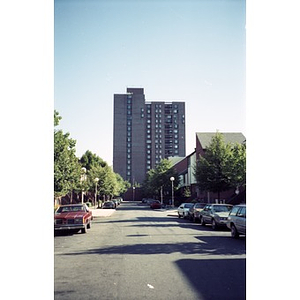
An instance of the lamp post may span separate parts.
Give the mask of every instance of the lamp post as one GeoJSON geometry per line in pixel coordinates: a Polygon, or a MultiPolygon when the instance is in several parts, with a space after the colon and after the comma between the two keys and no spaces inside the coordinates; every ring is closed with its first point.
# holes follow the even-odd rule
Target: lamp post
{"type": "Polygon", "coordinates": [[[133,188],[133,202],[135,199],[135,186],[133,186],[132,190],[133,188]]]}
{"type": "Polygon", "coordinates": [[[97,184],[99,180],[99,178],[95,178],[94,180],[95,184],[95,202],[94,205],[96,209],[97,195],[97,184]]]}
{"type": "Polygon", "coordinates": [[[172,186],[172,206],[174,209],[174,187],[173,183],[175,179],[173,176],[171,177],[170,178],[172,186]]]}
{"type": "Polygon", "coordinates": [[[81,180],[82,189],[81,202],[83,205],[84,192],[83,183],[86,179],[86,169],[87,168],[83,167],[81,169],[82,174],[81,172],[80,182],[81,180]]]}

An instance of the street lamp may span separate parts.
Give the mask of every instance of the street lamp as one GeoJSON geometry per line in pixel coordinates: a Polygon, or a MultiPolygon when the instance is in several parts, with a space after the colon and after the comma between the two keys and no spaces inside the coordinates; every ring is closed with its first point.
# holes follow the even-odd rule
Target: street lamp
{"type": "Polygon", "coordinates": [[[99,178],[96,178],[94,179],[95,183],[95,202],[94,205],[96,209],[97,195],[97,184],[99,180],[99,178]]]}
{"type": "Polygon", "coordinates": [[[171,177],[170,178],[172,186],[172,206],[174,209],[174,187],[173,183],[175,179],[173,176],[171,177]]]}
{"type": "Polygon", "coordinates": [[[133,188],[133,202],[135,199],[135,186],[133,186],[132,190],[133,188]]]}
{"type": "Polygon", "coordinates": [[[83,184],[83,183],[86,179],[86,168],[84,167],[82,167],[81,170],[82,173],[81,174],[80,180],[82,187],[81,203],[83,204],[84,191],[83,184]]]}

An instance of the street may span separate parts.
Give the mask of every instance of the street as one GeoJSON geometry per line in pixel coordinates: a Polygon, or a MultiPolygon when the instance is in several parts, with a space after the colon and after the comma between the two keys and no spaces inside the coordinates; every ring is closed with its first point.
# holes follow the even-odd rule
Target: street
{"type": "Polygon", "coordinates": [[[196,299],[208,300],[229,299],[246,299],[246,238],[234,239],[230,238],[230,232],[224,229],[213,231],[210,226],[205,226],[178,218],[167,210],[152,210],[147,206],[138,205],[137,202],[123,202],[112,216],[104,218],[95,218],[91,227],[86,234],[79,233],[67,235],[58,235],[54,237],[54,251],[55,299],[102,299],[154,299],[158,300],[177,299],[185,300],[196,299]]]}

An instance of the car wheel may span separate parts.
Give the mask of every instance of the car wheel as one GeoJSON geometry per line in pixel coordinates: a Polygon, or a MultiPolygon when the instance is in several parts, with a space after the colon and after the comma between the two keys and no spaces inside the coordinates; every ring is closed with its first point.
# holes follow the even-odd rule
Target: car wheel
{"type": "Polygon", "coordinates": [[[203,217],[200,217],[200,224],[203,226],[205,226],[205,223],[203,217]]]}
{"type": "Polygon", "coordinates": [[[213,218],[212,223],[212,228],[213,230],[217,230],[218,228],[218,226],[215,220],[213,218]]]}
{"type": "Polygon", "coordinates": [[[81,229],[81,233],[86,233],[87,231],[87,225],[84,225],[84,228],[81,229]]]}
{"type": "Polygon", "coordinates": [[[231,227],[231,236],[234,238],[238,238],[239,236],[239,234],[234,224],[232,224],[231,227]]]}
{"type": "Polygon", "coordinates": [[[179,211],[178,213],[178,217],[181,218],[179,211]]]}

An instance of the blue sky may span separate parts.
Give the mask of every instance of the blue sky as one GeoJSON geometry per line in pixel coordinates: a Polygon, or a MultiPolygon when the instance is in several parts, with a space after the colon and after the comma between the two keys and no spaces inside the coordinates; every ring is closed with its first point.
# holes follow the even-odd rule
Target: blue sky
{"type": "Polygon", "coordinates": [[[54,79],[54,106],[62,117],[60,127],[66,132],[70,132],[72,138],[77,140],[77,156],[81,156],[86,150],[91,150],[112,165],[113,139],[113,94],[126,92],[126,87],[144,87],[146,100],[179,101],[186,101],[186,154],[191,153],[195,146],[195,133],[203,131],[230,131],[246,133],[246,16],[245,1],[241,0],[153,1],[118,1],[114,0],[92,1],[76,1],[60,0],[55,2],[54,60],[55,64],[54,79]]]}
{"type": "MultiPolygon", "coordinates": [[[[286,226],[278,226],[267,235],[257,235],[262,226],[253,220],[261,218],[261,212],[267,211],[274,215],[282,215],[282,202],[286,200],[295,211],[300,211],[296,188],[300,182],[296,172],[300,169],[299,150],[299,101],[300,97],[299,80],[300,58],[299,27],[299,0],[247,0],[247,108],[245,112],[245,94],[243,61],[245,53],[244,9],[236,7],[244,2],[231,0],[231,6],[220,7],[216,3],[229,3],[225,1],[178,1],[175,5],[162,5],[160,0],[153,9],[129,9],[129,4],[120,9],[121,1],[113,6],[111,1],[89,11],[100,15],[95,20],[91,16],[84,22],[88,10],[63,7],[63,3],[76,3],[59,1],[60,15],[56,15],[55,52],[53,42],[53,2],[48,0],[2,1],[0,10],[1,34],[1,86],[0,93],[1,117],[2,197],[11,208],[23,205],[21,210],[13,209],[15,219],[24,219],[24,210],[32,215],[32,206],[36,207],[41,213],[35,215],[36,221],[35,234],[23,236],[24,242],[36,246],[43,255],[38,257],[31,247],[22,248],[23,255],[14,255],[14,261],[21,266],[18,273],[20,281],[8,265],[4,287],[10,293],[20,294],[18,298],[24,297],[24,293],[39,299],[47,299],[53,292],[53,263],[44,264],[53,257],[53,108],[58,109],[63,117],[61,127],[77,140],[78,153],[90,149],[108,161],[112,155],[112,109],[113,93],[125,92],[126,86],[139,85],[145,88],[147,99],[185,100],[187,108],[187,149],[194,147],[195,131],[218,130],[244,131],[247,116],[247,199],[247,209],[251,217],[247,231],[247,280],[253,288],[247,290],[251,299],[280,298],[293,298],[298,292],[298,278],[292,275],[285,281],[274,271],[274,260],[282,272],[290,275],[290,266],[299,261],[297,249],[298,218],[290,219],[289,227],[296,230],[286,230],[286,226]],[[90,24],[96,24],[101,21],[97,31],[84,28],[90,24]],[[27,270],[33,268],[36,278],[28,277],[27,270]],[[14,289],[16,279],[21,286],[18,290],[14,289]],[[277,260],[286,252],[285,260],[277,260]],[[284,242],[278,242],[278,237],[284,237],[284,242]],[[55,73],[52,72],[55,57],[55,73]],[[213,2],[214,8],[206,6],[213,2]],[[232,66],[226,71],[226,65],[232,66]]],[[[11,223],[11,214],[6,214],[3,223],[10,223],[10,231],[3,231],[11,246],[3,251],[6,258],[13,254],[12,249],[19,249],[21,235],[16,240],[13,231],[19,232],[19,223],[11,223]]]]}

